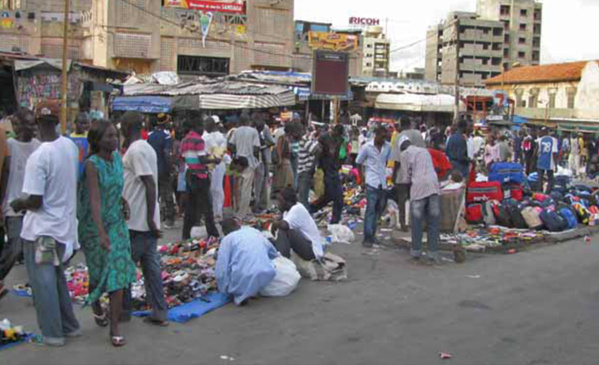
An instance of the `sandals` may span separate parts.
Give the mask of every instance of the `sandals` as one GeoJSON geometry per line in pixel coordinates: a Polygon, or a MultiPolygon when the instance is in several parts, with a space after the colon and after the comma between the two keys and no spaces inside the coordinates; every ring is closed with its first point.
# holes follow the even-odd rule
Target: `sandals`
{"type": "Polygon", "coordinates": [[[97,313],[93,313],[95,323],[100,327],[107,327],[109,323],[109,319],[108,316],[107,311],[102,308],[100,304],[100,309],[102,310],[102,314],[100,315],[95,314],[97,313]]]}
{"type": "Polygon", "coordinates": [[[155,325],[155,326],[166,327],[170,325],[170,322],[166,321],[162,321],[150,318],[151,317],[145,317],[143,321],[148,324],[155,325]]]}
{"type": "Polygon", "coordinates": [[[114,347],[122,347],[126,345],[126,341],[124,337],[122,336],[112,336],[111,334],[111,342],[114,347]]]}

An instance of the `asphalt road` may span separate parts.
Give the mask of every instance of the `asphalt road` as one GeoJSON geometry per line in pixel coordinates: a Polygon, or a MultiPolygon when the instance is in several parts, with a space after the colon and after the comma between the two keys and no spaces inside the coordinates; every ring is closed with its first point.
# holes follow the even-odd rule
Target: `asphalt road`
{"type": "MultiPolygon", "coordinates": [[[[472,258],[462,265],[447,263],[439,267],[414,266],[408,262],[407,252],[396,248],[385,248],[378,251],[365,251],[359,244],[334,246],[333,251],[348,259],[350,280],[343,283],[318,283],[302,281],[297,291],[285,298],[253,300],[248,307],[239,308],[230,305],[183,325],[173,324],[167,328],[150,327],[139,320],[126,324],[123,329],[129,343],[125,348],[115,349],[109,344],[108,331],[95,326],[89,309],[76,308],[84,331],[83,337],[69,341],[66,347],[59,349],[27,344],[0,353],[2,364],[267,364],[515,364],[534,365],[557,364],[599,364],[599,321],[599,238],[589,245],[580,240],[512,255],[494,255],[472,258]],[[450,360],[439,360],[439,352],[448,352],[454,357],[450,360]]],[[[37,331],[34,310],[30,300],[10,296],[0,303],[0,316],[37,331]]],[[[9,284],[22,281],[26,275],[22,266],[10,278],[9,284]]]]}

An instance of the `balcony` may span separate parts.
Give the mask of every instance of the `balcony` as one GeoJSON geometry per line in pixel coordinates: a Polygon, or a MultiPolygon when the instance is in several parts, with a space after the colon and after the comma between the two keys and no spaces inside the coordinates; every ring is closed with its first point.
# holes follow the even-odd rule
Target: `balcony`
{"type": "Polygon", "coordinates": [[[534,120],[545,120],[545,118],[576,118],[576,109],[550,108],[549,109],[543,108],[527,108],[515,107],[515,114],[522,116],[522,117],[534,120]]]}

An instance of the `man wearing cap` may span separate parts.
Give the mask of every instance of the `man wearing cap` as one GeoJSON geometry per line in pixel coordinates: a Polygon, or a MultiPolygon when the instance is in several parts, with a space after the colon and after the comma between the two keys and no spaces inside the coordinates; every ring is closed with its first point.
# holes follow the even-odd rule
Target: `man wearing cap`
{"type": "Polygon", "coordinates": [[[38,322],[46,345],[51,346],[63,346],[67,337],[81,336],[80,326],[74,314],[64,272],[63,262],[69,259],[78,247],[76,210],[77,204],[78,148],[72,141],[59,135],[56,130],[59,123],[60,106],[58,101],[39,102],[36,108],[36,117],[42,143],[27,161],[22,192],[28,197],[11,201],[11,206],[15,212],[26,211],[21,234],[25,261],[33,293],[38,322]]]}
{"type": "Polygon", "coordinates": [[[546,190],[546,194],[550,194],[552,190],[554,177],[554,171],[556,168],[556,163],[559,151],[557,139],[549,135],[547,127],[543,127],[540,133],[541,137],[537,141],[537,149],[536,153],[538,157],[537,159],[538,181],[538,191],[543,191],[545,173],[548,178],[548,186],[546,190]]]}
{"type": "Polygon", "coordinates": [[[160,200],[164,208],[164,229],[175,229],[175,207],[171,176],[172,166],[172,147],[173,145],[171,136],[167,129],[171,120],[169,114],[159,113],[156,122],[154,129],[148,136],[148,142],[156,152],[158,164],[158,185],[160,200]]]}
{"type": "Polygon", "coordinates": [[[440,187],[431,156],[427,149],[413,146],[407,136],[400,136],[398,142],[400,150],[400,184],[410,184],[410,213],[412,244],[411,257],[416,262],[421,262],[423,228],[424,222],[427,222],[428,233],[427,231],[428,252],[427,257],[431,263],[438,261],[438,254],[439,230],[441,215],[441,206],[440,187]]]}

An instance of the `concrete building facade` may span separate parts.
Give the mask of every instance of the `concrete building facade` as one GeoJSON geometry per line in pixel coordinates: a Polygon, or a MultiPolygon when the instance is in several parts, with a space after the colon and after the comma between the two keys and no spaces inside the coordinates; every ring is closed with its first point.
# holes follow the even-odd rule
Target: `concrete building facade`
{"type": "Polygon", "coordinates": [[[477,0],[477,13],[463,12],[451,12],[444,21],[429,28],[427,32],[426,57],[426,78],[447,84],[454,83],[457,70],[456,63],[458,53],[456,49],[457,35],[457,27],[459,22],[459,35],[460,83],[466,86],[482,87],[485,80],[495,76],[504,70],[508,70],[515,65],[538,65],[540,61],[542,5],[535,0],[477,0]]]}
{"type": "Polygon", "coordinates": [[[363,76],[378,77],[387,77],[389,73],[390,63],[390,42],[386,37],[381,26],[372,26],[364,29],[363,33],[362,52],[363,56],[362,63],[362,72],[363,76]]]}
{"type": "MultiPolygon", "coordinates": [[[[265,69],[288,70],[293,68],[293,36],[294,0],[283,0],[275,2],[267,0],[245,0],[243,13],[214,12],[205,39],[201,29],[207,20],[207,15],[194,10],[166,6],[162,0],[74,0],[70,18],[72,23],[70,34],[69,58],[100,66],[142,73],[161,71],[174,71],[182,75],[199,76],[219,76],[251,69],[265,69]]],[[[12,27],[0,26],[1,48],[13,49],[18,48],[27,53],[54,58],[62,55],[62,27],[64,0],[22,0],[13,4],[15,9],[6,10],[9,19],[14,19],[12,27]]]]}
{"type": "Polygon", "coordinates": [[[514,64],[525,65],[536,65],[540,64],[541,54],[542,16],[543,4],[536,0],[478,0],[477,5],[477,13],[481,19],[499,21],[503,23],[504,29],[504,44],[503,51],[504,61],[503,66],[505,70],[511,69],[514,64]]]}
{"type": "Polygon", "coordinates": [[[515,68],[486,82],[487,88],[505,93],[515,104],[515,113],[528,119],[534,123],[556,126],[570,125],[599,127],[599,73],[599,61],[582,61],[576,62],[535,66],[527,66],[515,68]]]}

